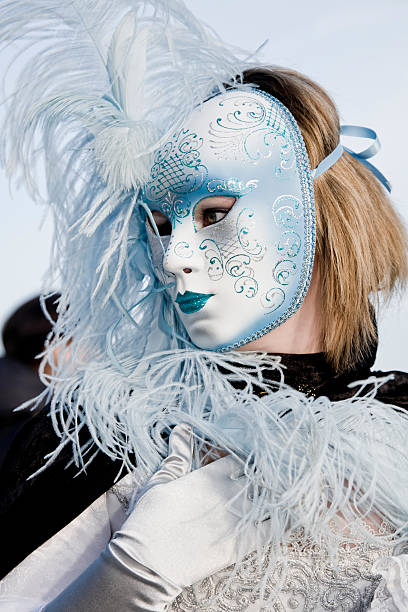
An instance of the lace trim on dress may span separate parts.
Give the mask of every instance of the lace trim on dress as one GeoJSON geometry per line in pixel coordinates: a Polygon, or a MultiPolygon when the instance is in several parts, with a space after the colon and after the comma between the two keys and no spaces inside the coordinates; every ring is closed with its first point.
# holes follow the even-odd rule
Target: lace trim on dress
{"type": "MultiPolygon", "coordinates": [[[[373,564],[379,559],[392,554],[392,545],[382,548],[349,539],[339,542],[336,563],[329,559],[328,554],[314,546],[306,546],[300,529],[297,535],[290,544],[285,555],[273,562],[272,551],[266,548],[260,561],[255,552],[245,556],[245,563],[235,575],[233,565],[184,590],[169,608],[169,612],[283,612],[291,611],[298,612],[360,612],[367,611],[382,580],[381,575],[373,572],[373,564]],[[267,567],[269,576],[265,585],[264,574],[267,567]],[[284,567],[286,571],[283,583],[281,579],[284,567]]],[[[390,532],[389,525],[383,522],[379,529],[385,534],[390,532]]]]}

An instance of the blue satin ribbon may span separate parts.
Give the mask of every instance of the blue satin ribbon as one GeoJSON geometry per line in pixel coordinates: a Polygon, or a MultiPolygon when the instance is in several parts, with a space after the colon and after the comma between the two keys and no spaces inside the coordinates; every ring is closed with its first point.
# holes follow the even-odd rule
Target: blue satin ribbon
{"type": "Polygon", "coordinates": [[[373,165],[366,160],[372,157],[380,150],[381,146],[380,142],[375,131],[369,128],[361,126],[345,125],[340,126],[340,134],[353,137],[370,139],[374,141],[369,147],[358,153],[355,152],[339,143],[335,149],[322,161],[312,173],[313,178],[315,179],[337,162],[343,153],[345,151],[367,167],[389,192],[391,192],[391,185],[384,175],[373,165]]]}
{"type": "Polygon", "coordinates": [[[312,175],[314,179],[315,179],[323,173],[328,169],[335,163],[339,160],[345,150],[340,142],[336,147],[327,157],[323,159],[317,167],[312,171],[312,175]]]}

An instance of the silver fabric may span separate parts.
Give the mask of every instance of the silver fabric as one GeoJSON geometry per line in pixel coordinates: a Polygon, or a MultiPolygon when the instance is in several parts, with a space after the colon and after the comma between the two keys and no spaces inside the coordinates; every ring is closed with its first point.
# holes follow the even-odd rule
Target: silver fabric
{"type": "Polygon", "coordinates": [[[130,557],[122,557],[119,563],[109,552],[105,552],[75,581],[52,602],[43,608],[44,612],[163,612],[168,609],[169,602],[173,601],[179,593],[180,589],[130,557]]]}

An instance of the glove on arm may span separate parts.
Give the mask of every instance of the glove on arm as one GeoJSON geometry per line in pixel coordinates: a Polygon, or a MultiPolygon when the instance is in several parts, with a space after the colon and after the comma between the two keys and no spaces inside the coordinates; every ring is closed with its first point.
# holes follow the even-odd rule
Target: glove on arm
{"type": "MultiPolygon", "coordinates": [[[[229,503],[235,498],[234,506],[239,508],[246,502],[246,477],[237,477],[241,465],[229,455],[191,473],[192,453],[192,434],[189,426],[181,425],[174,428],[169,438],[169,455],[141,492],[134,509],[119,531],[115,533],[107,548],[87,570],[52,602],[43,609],[47,612],[129,612],[163,612],[184,588],[212,574],[236,561],[238,540],[235,529],[241,515],[229,503]]],[[[244,534],[247,551],[255,548],[256,528],[252,527],[244,534]]]]}

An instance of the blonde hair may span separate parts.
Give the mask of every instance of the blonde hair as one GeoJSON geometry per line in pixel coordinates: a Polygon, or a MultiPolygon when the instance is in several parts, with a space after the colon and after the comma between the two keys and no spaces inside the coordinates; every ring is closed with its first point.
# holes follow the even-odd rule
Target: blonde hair
{"type": "MultiPolygon", "coordinates": [[[[377,337],[376,325],[372,303],[377,304],[380,291],[387,299],[397,287],[402,288],[408,278],[407,235],[402,222],[381,185],[370,171],[360,162],[346,152],[332,167],[315,180],[315,191],[317,234],[316,259],[320,274],[321,303],[323,316],[322,344],[328,360],[338,373],[350,368],[363,357],[377,337]]],[[[312,169],[334,150],[339,141],[340,127],[338,112],[332,100],[320,86],[300,73],[282,67],[266,67],[244,71],[243,82],[255,84],[281,101],[293,114],[303,135],[312,169]]]]}

